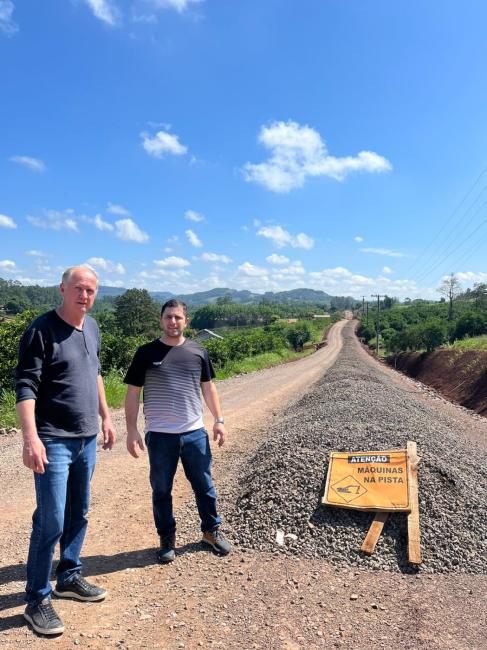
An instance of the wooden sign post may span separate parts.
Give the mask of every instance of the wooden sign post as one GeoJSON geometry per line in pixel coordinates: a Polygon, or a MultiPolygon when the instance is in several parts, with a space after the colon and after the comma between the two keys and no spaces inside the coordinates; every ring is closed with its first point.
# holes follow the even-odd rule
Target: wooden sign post
{"type": "Polygon", "coordinates": [[[419,460],[415,442],[408,441],[406,450],[362,452],[331,452],[326,484],[322,503],[330,506],[372,511],[376,514],[361,548],[366,554],[372,554],[389,514],[396,511],[408,513],[408,559],[411,564],[421,564],[417,468],[419,460]]]}

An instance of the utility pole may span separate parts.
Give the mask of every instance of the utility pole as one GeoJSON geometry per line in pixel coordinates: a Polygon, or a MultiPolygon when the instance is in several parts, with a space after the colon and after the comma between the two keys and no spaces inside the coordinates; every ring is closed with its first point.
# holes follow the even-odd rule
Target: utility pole
{"type": "Polygon", "coordinates": [[[365,314],[365,296],[363,296],[362,299],[362,318],[365,314]]]}
{"type": "Polygon", "coordinates": [[[372,294],[372,297],[376,297],[377,299],[377,310],[376,333],[376,354],[378,358],[379,356],[379,347],[380,325],[380,298],[384,298],[386,296],[384,295],[376,294],[372,294]]]}

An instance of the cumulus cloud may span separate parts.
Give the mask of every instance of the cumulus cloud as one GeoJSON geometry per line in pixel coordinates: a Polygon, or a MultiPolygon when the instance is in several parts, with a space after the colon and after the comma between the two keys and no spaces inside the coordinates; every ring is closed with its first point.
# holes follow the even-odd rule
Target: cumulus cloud
{"type": "Polygon", "coordinates": [[[46,218],[40,218],[35,216],[29,215],[26,217],[28,222],[37,227],[44,229],[50,229],[58,231],[65,230],[76,232],[80,231],[79,230],[73,209],[69,209],[64,211],[46,210],[44,212],[46,218]]]}
{"type": "Polygon", "coordinates": [[[17,269],[16,263],[14,261],[10,260],[0,260],[0,270],[7,272],[15,272],[17,269]]]}
{"type": "Polygon", "coordinates": [[[274,122],[269,126],[262,126],[258,138],[259,143],[269,150],[270,155],[267,161],[256,164],[248,162],[243,167],[244,176],[247,181],[257,183],[272,191],[284,193],[303,186],[308,177],[326,176],[342,182],[351,172],[362,172],[377,173],[391,170],[392,166],[388,160],[374,152],[362,151],[355,156],[337,157],[329,155],[325,142],[317,131],[308,126],[303,126],[292,120],[285,122],[274,122]]]}
{"type": "Polygon", "coordinates": [[[14,21],[12,17],[15,7],[11,0],[0,0],[0,32],[8,36],[12,36],[14,34],[18,31],[18,26],[14,21]]]}
{"type": "Polygon", "coordinates": [[[115,233],[118,238],[124,241],[132,241],[138,243],[146,243],[149,239],[148,234],[141,230],[137,224],[130,218],[122,219],[115,222],[115,233]]]}
{"type": "Polygon", "coordinates": [[[229,257],[225,255],[221,255],[214,253],[206,252],[201,255],[200,259],[205,262],[214,263],[220,263],[227,264],[233,261],[229,257]]]}
{"type": "Polygon", "coordinates": [[[14,155],[9,158],[9,160],[16,163],[26,167],[36,172],[41,173],[45,171],[46,169],[45,163],[40,159],[35,158],[27,156],[14,155]]]}
{"type": "Polygon", "coordinates": [[[273,271],[273,277],[277,277],[281,278],[287,276],[301,276],[305,274],[305,269],[300,261],[295,261],[286,267],[280,268],[273,271]]]}
{"type": "Polygon", "coordinates": [[[179,13],[183,13],[185,11],[193,4],[198,4],[204,0],[149,0],[152,6],[157,9],[171,9],[175,10],[179,13]]]}
{"type": "Polygon", "coordinates": [[[203,244],[199,238],[191,229],[187,229],[185,232],[187,238],[189,242],[193,247],[200,248],[204,245],[203,244]]]}
{"type": "Polygon", "coordinates": [[[247,276],[252,277],[262,277],[267,276],[267,270],[263,268],[258,267],[248,262],[246,262],[238,267],[239,272],[247,276]]]}
{"type": "Polygon", "coordinates": [[[160,260],[154,260],[155,265],[160,268],[182,268],[186,267],[190,265],[189,261],[183,258],[175,256],[171,256],[160,260]]]}
{"type": "Polygon", "coordinates": [[[381,248],[361,248],[360,251],[364,253],[375,254],[385,256],[401,258],[406,256],[403,253],[389,249],[381,248]]]}
{"type": "Polygon", "coordinates": [[[266,261],[271,264],[276,265],[283,265],[289,263],[289,258],[283,255],[279,255],[274,253],[274,254],[270,255],[266,257],[266,261]]]}
{"type": "Polygon", "coordinates": [[[161,130],[159,131],[152,137],[146,132],[141,133],[142,145],[147,154],[153,157],[161,159],[167,154],[178,155],[183,155],[187,153],[187,147],[179,142],[178,136],[161,130]]]}
{"type": "Polygon", "coordinates": [[[84,0],[85,4],[90,8],[94,16],[106,24],[113,26],[117,25],[120,20],[120,12],[115,3],[110,0],[84,0]]]}
{"type": "Polygon", "coordinates": [[[314,245],[314,239],[303,233],[299,233],[298,235],[294,236],[280,226],[266,226],[262,227],[257,231],[257,235],[271,240],[277,248],[282,248],[286,246],[290,246],[296,248],[311,249],[314,245]]]}
{"type": "Polygon", "coordinates": [[[204,222],[205,220],[204,216],[201,214],[195,211],[191,210],[187,210],[184,215],[187,220],[197,223],[204,222]]]}
{"type": "Polygon", "coordinates": [[[17,224],[15,222],[11,217],[6,215],[0,214],[0,227],[2,228],[11,229],[15,229],[17,228],[17,224]]]}
{"type": "Polygon", "coordinates": [[[100,257],[91,257],[87,260],[87,264],[88,264],[98,271],[99,270],[109,273],[114,273],[118,275],[123,275],[126,271],[122,264],[100,257]]]}
{"type": "Polygon", "coordinates": [[[106,207],[106,212],[118,216],[130,216],[130,211],[123,207],[123,206],[109,202],[107,208],[106,207]]]}
{"type": "Polygon", "coordinates": [[[387,266],[384,266],[382,270],[382,273],[387,274],[391,274],[392,272],[391,268],[387,266]]]}
{"type": "MultiPolygon", "coordinates": [[[[487,273],[483,272],[459,272],[454,274],[460,282],[477,283],[487,283],[487,273]]],[[[443,276],[442,281],[449,278],[451,276],[443,276]]]]}
{"type": "Polygon", "coordinates": [[[359,236],[355,236],[357,237],[354,237],[354,241],[358,243],[364,242],[363,241],[363,237],[359,236]]]}
{"type": "Polygon", "coordinates": [[[97,214],[92,220],[92,222],[95,227],[96,228],[101,231],[112,231],[114,230],[114,226],[110,223],[102,219],[101,215],[97,214]]]}

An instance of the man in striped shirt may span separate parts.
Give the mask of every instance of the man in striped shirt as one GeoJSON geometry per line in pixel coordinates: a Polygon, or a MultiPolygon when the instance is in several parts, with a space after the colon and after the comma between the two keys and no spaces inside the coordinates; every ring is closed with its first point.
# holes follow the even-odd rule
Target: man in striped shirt
{"type": "Polygon", "coordinates": [[[201,521],[202,542],[221,555],[227,555],[232,548],[219,529],[221,520],[217,512],[217,498],[211,475],[212,458],[208,435],[204,427],[202,395],[214,418],[213,437],[220,447],[224,444],[226,431],[216,388],[212,380],[215,374],[206,350],[197,343],[185,338],[184,331],[188,324],[187,307],[183,302],[173,299],[162,305],[160,323],[163,334],[160,338],[138,348],[124,380],[128,385],[125,407],[127,426],[127,450],[137,459],[140,450],[144,450],[144,444],[137,427],[140,393],[143,387],[145,426],[145,440],[149,455],[154,521],[160,538],[159,561],[165,563],[174,561],[176,524],[172,507],[172,486],[179,458],[194,492],[201,521]]]}

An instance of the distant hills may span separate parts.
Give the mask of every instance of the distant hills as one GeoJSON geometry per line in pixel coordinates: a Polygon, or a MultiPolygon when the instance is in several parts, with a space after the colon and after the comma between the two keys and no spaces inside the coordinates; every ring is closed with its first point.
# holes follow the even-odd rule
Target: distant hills
{"type": "MultiPolygon", "coordinates": [[[[266,292],[262,294],[253,293],[247,290],[236,290],[228,288],[215,288],[211,290],[189,294],[173,294],[169,292],[149,292],[152,298],[159,303],[174,297],[186,302],[189,306],[194,307],[216,303],[219,298],[228,297],[232,302],[240,304],[258,304],[263,302],[286,304],[308,304],[319,305],[330,304],[335,298],[326,292],[303,288],[277,292],[266,292]]],[[[115,297],[124,293],[126,289],[120,288],[100,286],[98,294],[98,298],[109,297],[115,297]]]]}

